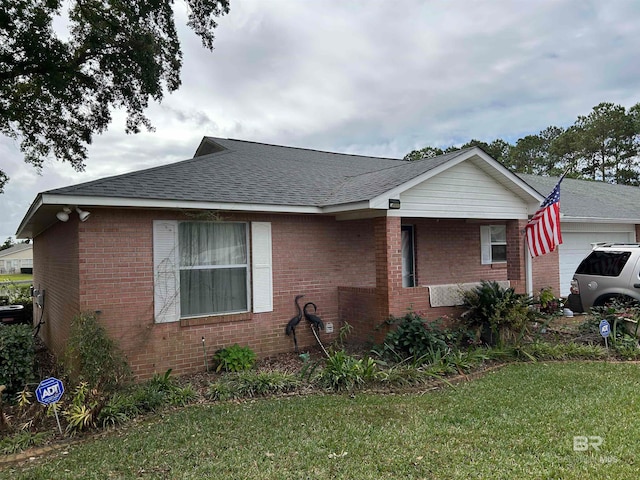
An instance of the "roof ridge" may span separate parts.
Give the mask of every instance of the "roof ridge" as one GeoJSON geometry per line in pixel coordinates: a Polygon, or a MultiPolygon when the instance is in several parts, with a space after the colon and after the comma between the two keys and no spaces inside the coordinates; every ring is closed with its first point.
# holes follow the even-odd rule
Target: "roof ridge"
{"type": "Polygon", "coordinates": [[[416,165],[424,162],[431,161],[435,159],[442,159],[442,157],[448,156],[452,159],[456,157],[460,154],[470,149],[476,147],[469,147],[469,148],[452,152],[450,152],[432,157],[425,158],[416,160],[402,160],[403,164],[385,167],[378,170],[373,170],[369,172],[365,172],[355,175],[349,176],[346,178],[354,178],[374,173],[378,173],[383,171],[395,169],[412,165],[416,165]]]}
{"type": "Polygon", "coordinates": [[[220,137],[206,137],[208,138],[226,140],[237,142],[253,144],[294,150],[301,150],[309,152],[314,152],[318,153],[342,156],[349,156],[363,158],[370,158],[374,159],[396,161],[403,162],[407,162],[406,160],[398,158],[386,157],[358,154],[339,152],[333,152],[325,150],[316,149],[310,148],[281,145],[266,143],[262,142],[229,138],[225,139],[220,137]]]}

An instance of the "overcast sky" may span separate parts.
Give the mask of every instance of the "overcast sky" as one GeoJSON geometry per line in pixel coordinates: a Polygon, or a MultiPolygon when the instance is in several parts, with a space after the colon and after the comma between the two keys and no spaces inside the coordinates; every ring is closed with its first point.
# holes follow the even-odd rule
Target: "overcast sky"
{"type": "Polygon", "coordinates": [[[49,162],[40,175],[24,162],[17,143],[0,135],[0,166],[11,178],[1,198],[0,242],[13,234],[38,192],[189,158],[205,135],[349,153],[401,158],[416,147],[459,145],[473,138],[489,142],[499,137],[511,142],[552,125],[568,126],[603,100],[629,107],[640,102],[640,2],[636,0],[552,0],[518,1],[512,0],[458,1],[231,0],[231,14],[220,19],[216,34],[216,50],[211,52],[200,47],[200,40],[184,26],[184,15],[178,15],[184,58],[181,89],[147,111],[157,131],[126,136],[123,116],[117,113],[108,133],[96,138],[90,148],[86,171],[80,174],[64,164],[49,162]]]}

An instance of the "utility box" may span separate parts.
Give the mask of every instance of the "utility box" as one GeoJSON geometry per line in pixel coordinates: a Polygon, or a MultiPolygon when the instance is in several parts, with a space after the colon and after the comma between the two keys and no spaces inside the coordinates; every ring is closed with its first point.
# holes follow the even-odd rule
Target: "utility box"
{"type": "Polygon", "coordinates": [[[26,323],[24,307],[23,305],[8,305],[6,306],[0,306],[0,323],[7,325],[26,323]]]}

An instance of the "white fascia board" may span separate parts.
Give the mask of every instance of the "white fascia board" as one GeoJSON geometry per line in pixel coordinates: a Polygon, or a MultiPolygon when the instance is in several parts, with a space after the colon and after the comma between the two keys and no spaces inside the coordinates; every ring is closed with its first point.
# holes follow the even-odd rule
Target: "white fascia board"
{"type": "Polygon", "coordinates": [[[351,212],[370,209],[370,201],[363,201],[361,202],[357,202],[338,205],[333,205],[322,207],[322,212],[328,214],[346,212],[351,212]]]}
{"type": "Polygon", "coordinates": [[[22,232],[25,227],[29,222],[37,210],[42,206],[43,202],[42,196],[43,195],[39,194],[29,208],[29,209],[25,215],[18,228],[15,235],[17,239],[28,238],[26,237],[22,236],[22,232]]]}
{"type": "Polygon", "coordinates": [[[102,207],[133,208],[191,209],[214,210],[241,211],[281,213],[323,213],[322,208],[310,206],[281,205],[226,203],[178,200],[144,199],[113,197],[80,196],[48,194],[42,194],[42,204],[63,206],[70,205],[102,207]]]}
{"type": "Polygon", "coordinates": [[[373,210],[369,209],[367,210],[363,210],[346,212],[338,213],[334,216],[337,221],[345,221],[356,220],[369,219],[381,217],[390,216],[389,213],[392,210],[381,210],[383,209],[373,210]]]}

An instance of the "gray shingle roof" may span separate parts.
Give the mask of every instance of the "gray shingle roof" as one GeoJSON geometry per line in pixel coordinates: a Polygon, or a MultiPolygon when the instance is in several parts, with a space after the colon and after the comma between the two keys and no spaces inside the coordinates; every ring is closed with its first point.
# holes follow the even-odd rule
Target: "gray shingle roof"
{"type": "MultiPolygon", "coordinates": [[[[560,208],[562,214],[568,217],[616,220],[640,220],[640,188],[631,186],[610,184],[602,182],[565,178],[561,184],[560,208]]],[[[523,180],[545,197],[549,194],[558,181],[560,177],[546,177],[524,174],[518,174],[523,180]]]]}
{"type": "MultiPolygon", "coordinates": [[[[54,194],[126,198],[264,204],[270,205],[326,206],[368,200],[454,158],[463,151],[456,152],[431,159],[411,162],[394,159],[342,154],[234,140],[206,137],[205,142],[214,142],[226,149],[180,162],[44,192],[54,194]]],[[[214,150],[208,145],[200,146],[198,153],[214,150]]]]}

